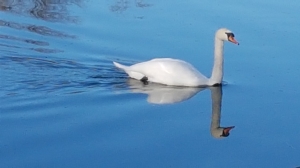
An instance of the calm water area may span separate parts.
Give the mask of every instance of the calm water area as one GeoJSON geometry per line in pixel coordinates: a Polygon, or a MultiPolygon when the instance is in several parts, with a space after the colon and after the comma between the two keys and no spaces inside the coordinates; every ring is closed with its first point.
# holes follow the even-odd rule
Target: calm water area
{"type": "Polygon", "coordinates": [[[300,54],[299,40],[300,36],[300,1],[243,0],[237,1],[206,0],[202,1],[190,0],[181,1],[135,0],[30,0],[26,1],[8,0],[0,0],[0,168],[14,168],[53,167],[57,168],[74,167],[95,167],[112,168],[116,167],[143,168],[173,167],[210,168],[283,168],[300,166],[300,130],[299,126],[300,112],[300,54]],[[145,85],[140,81],[129,79],[125,73],[114,67],[112,60],[128,65],[161,57],[170,57],[184,60],[192,64],[206,76],[210,77],[213,63],[214,32],[222,26],[232,30],[240,44],[239,46],[228,43],[224,45],[224,85],[220,87],[197,88],[165,86],[153,83],[145,85]],[[220,137],[220,129],[233,126],[228,137],[220,137]]]}

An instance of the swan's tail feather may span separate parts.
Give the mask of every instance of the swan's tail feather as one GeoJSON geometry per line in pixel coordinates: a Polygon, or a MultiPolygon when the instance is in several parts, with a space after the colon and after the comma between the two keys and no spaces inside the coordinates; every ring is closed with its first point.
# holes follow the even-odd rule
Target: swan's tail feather
{"type": "Polygon", "coordinates": [[[143,79],[143,77],[147,77],[145,75],[139,72],[131,71],[133,70],[129,67],[131,66],[127,66],[117,63],[118,62],[113,62],[113,63],[116,67],[121,69],[123,70],[132,78],[139,80],[143,79]]]}
{"type": "Polygon", "coordinates": [[[113,62],[113,63],[117,68],[124,69],[124,71],[127,67],[127,66],[120,64],[116,62],[113,62]]]}

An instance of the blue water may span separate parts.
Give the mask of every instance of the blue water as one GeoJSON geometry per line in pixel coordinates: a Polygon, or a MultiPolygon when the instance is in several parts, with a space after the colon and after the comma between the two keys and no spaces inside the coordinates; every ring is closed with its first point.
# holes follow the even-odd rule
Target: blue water
{"type": "Polygon", "coordinates": [[[225,167],[300,167],[300,133],[298,129],[300,92],[299,63],[300,63],[298,41],[300,37],[299,1],[232,1],[199,1],[191,0],[176,2],[168,0],[163,1],[147,0],[108,0],[104,1],[88,0],[68,0],[64,1],[44,0],[30,0],[25,2],[10,0],[0,1],[0,134],[0,168],[23,167],[225,167]],[[232,30],[241,45],[225,44],[224,86],[220,88],[193,88],[171,87],[154,84],[144,85],[138,81],[128,79],[127,75],[113,66],[112,61],[117,61],[128,65],[158,57],[170,57],[182,59],[191,63],[205,75],[210,76],[213,58],[213,40],[215,31],[222,26],[232,30]],[[212,124],[219,120],[221,127],[236,126],[226,138],[214,137],[212,124]]]}

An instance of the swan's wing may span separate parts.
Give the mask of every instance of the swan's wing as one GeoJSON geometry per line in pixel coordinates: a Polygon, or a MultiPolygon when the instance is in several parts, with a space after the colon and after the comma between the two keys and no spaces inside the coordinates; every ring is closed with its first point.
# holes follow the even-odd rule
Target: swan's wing
{"type": "Polygon", "coordinates": [[[170,85],[194,86],[202,85],[206,85],[208,81],[208,79],[194,68],[192,65],[184,61],[175,59],[166,58],[162,58],[160,59],[155,59],[145,62],[140,63],[130,66],[130,70],[136,72],[143,74],[148,77],[148,80],[153,82],[165,84],[170,85]]]}

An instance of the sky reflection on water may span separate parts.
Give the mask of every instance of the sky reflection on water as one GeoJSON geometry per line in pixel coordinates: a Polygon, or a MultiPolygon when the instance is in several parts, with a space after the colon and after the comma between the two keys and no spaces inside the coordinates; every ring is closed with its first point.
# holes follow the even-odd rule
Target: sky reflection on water
{"type": "Polygon", "coordinates": [[[0,167],[171,167],[295,167],[299,165],[300,138],[297,128],[299,113],[299,69],[298,43],[300,22],[298,18],[300,5],[299,1],[237,1],[194,1],[112,0],[103,2],[97,1],[69,0],[65,1],[39,0],[21,1],[5,0],[0,2],[0,112],[1,116],[0,167]],[[233,31],[241,44],[240,46],[225,45],[224,79],[228,84],[222,88],[175,88],[153,84],[147,85],[127,78],[126,74],[113,67],[112,60],[130,64],[151,59],[155,57],[170,57],[182,59],[191,63],[208,77],[211,73],[214,31],[221,27],[227,27],[233,31]],[[219,138],[223,128],[234,126],[228,138],[219,138]]]}

